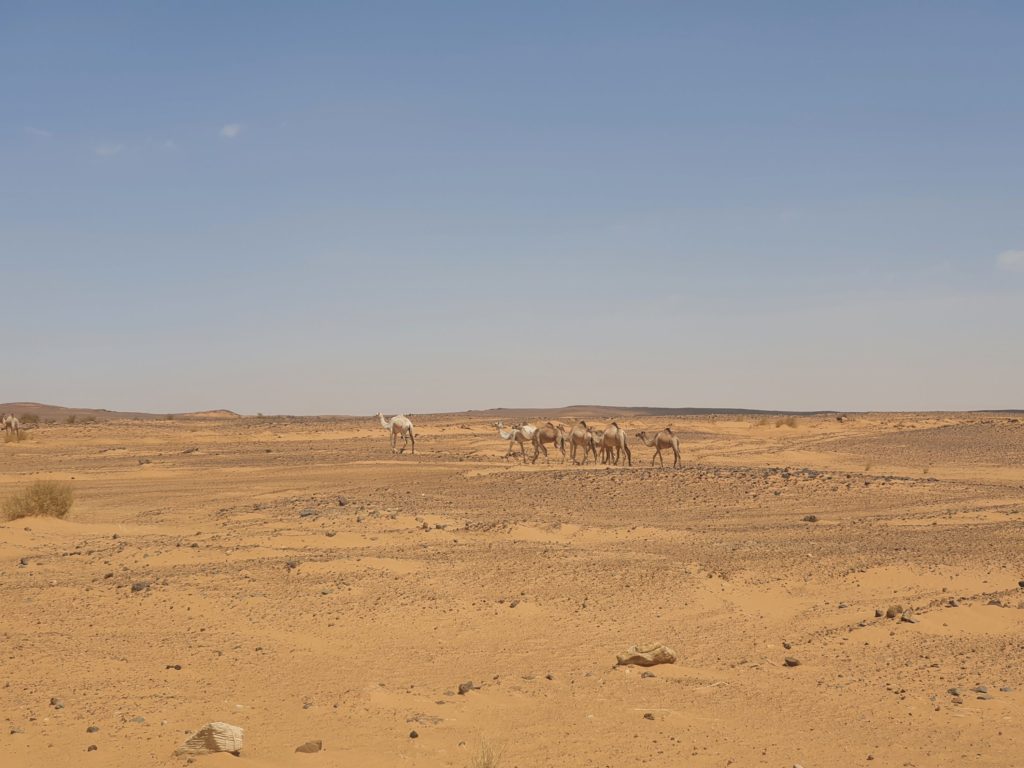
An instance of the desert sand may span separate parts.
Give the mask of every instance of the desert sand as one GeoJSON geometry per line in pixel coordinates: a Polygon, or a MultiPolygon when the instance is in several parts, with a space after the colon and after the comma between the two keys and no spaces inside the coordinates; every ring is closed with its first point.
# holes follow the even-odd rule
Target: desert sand
{"type": "Polygon", "coordinates": [[[873,766],[1024,766],[1024,423],[1012,414],[864,414],[841,422],[828,415],[782,420],[732,415],[689,417],[623,415],[618,421],[632,435],[673,424],[682,444],[683,469],[649,467],[653,451],[632,437],[634,467],[605,467],[509,460],[488,415],[415,416],[418,454],[393,455],[376,419],[111,419],[97,423],[41,425],[23,442],[0,445],[0,497],[40,478],[67,479],[76,489],[76,504],[66,520],[28,518],[0,524],[0,766],[182,766],[173,753],[200,725],[219,720],[245,728],[242,754],[195,757],[196,766],[472,766],[482,746],[502,752],[501,766],[873,766]],[[650,668],[615,666],[616,655],[632,645],[658,642],[676,649],[678,662],[650,668]],[[319,754],[294,752],[312,738],[324,741],[319,754]],[[899,604],[909,621],[875,615],[899,604]]]}

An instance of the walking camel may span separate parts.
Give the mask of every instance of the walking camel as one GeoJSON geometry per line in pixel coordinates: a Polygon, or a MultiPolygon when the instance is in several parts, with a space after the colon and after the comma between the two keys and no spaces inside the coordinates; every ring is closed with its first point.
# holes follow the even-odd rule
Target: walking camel
{"type": "Polygon", "coordinates": [[[386,420],[381,412],[376,415],[381,423],[379,424],[390,432],[390,439],[392,452],[395,453],[403,452],[411,440],[412,446],[411,454],[415,454],[415,438],[413,424],[410,419],[400,414],[386,420]],[[398,436],[402,437],[404,441],[403,447],[400,452],[396,447],[396,443],[398,436]]]}
{"type": "Polygon", "coordinates": [[[631,452],[627,442],[627,436],[625,431],[617,425],[614,421],[604,432],[601,439],[601,449],[605,463],[609,463],[614,452],[614,464],[618,466],[622,453],[624,452],[629,466],[632,466],[631,459],[631,452]]]}
{"type": "Polygon", "coordinates": [[[581,420],[573,428],[566,438],[570,446],[570,457],[574,464],[578,464],[577,457],[577,448],[583,447],[583,457],[582,464],[586,464],[588,455],[592,450],[594,453],[594,460],[597,461],[597,452],[593,432],[585,421],[581,420]]]}
{"type": "Polygon", "coordinates": [[[525,447],[526,442],[532,442],[532,438],[537,428],[530,425],[523,425],[513,426],[510,431],[506,431],[501,420],[493,425],[497,427],[500,437],[509,443],[506,458],[513,455],[513,448],[515,443],[519,444],[524,462],[526,458],[525,447]]]}
{"type": "Polygon", "coordinates": [[[21,440],[21,427],[19,419],[13,414],[5,414],[2,421],[3,427],[6,434],[14,436],[17,440],[21,440]]]}
{"type": "Polygon", "coordinates": [[[546,444],[551,443],[558,447],[562,455],[562,461],[565,462],[565,445],[566,439],[564,431],[561,426],[556,426],[551,422],[547,422],[544,426],[536,430],[532,436],[532,440],[534,448],[532,463],[536,463],[539,453],[543,453],[546,459],[548,459],[548,453],[546,444]]]}
{"type": "Polygon", "coordinates": [[[681,468],[681,463],[680,446],[678,437],[674,435],[670,427],[666,427],[665,429],[657,433],[654,438],[649,440],[645,432],[642,431],[636,435],[647,447],[654,447],[656,450],[652,462],[653,467],[655,458],[659,459],[663,468],[664,464],[662,450],[670,447],[673,451],[674,457],[673,468],[681,468]]]}

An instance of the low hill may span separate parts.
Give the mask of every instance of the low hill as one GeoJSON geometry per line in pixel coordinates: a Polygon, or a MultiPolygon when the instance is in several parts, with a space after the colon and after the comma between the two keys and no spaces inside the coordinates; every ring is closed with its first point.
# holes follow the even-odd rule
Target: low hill
{"type": "Polygon", "coordinates": [[[219,419],[240,418],[238,414],[228,410],[214,410],[186,413],[161,414],[142,412],[129,412],[90,408],[75,408],[32,402],[0,403],[0,413],[13,413],[23,420],[25,416],[36,418],[41,421],[66,422],[72,415],[76,420],[91,421],[105,421],[123,419],[156,419],[179,418],[219,419]]]}

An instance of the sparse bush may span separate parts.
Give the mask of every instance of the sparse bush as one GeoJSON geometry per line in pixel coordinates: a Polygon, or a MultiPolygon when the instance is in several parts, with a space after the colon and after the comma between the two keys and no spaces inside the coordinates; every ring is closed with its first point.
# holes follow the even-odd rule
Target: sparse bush
{"type": "Polygon", "coordinates": [[[4,518],[10,520],[33,516],[45,516],[63,518],[68,514],[73,503],[73,489],[69,483],[49,480],[40,480],[29,485],[24,491],[8,498],[4,501],[2,509],[4,518]]]}
{"type": "Polygon", "coordinates": [[[775,425],[778,428],[784,426],[794,428],[798,425],[795,416],[786,416],[788,417],[783,417],[776,420],[775,425]]]}
{"type": "Polygon", "coordinates": [[[77,419],[77,415],[75,414],[69,414],[66,419],[66,423],[70,425],[76,423],[77,419]]]}
{"type": "Polygon", "coordinates": [[[766,417],[761,417],[756,421],[755,426],[762,427],[768,426],[770,424],[770,420],[766,417]]]}
{"type": "Polygon", "coordinates": [[[81,423],[92,424],[97,422],[97,417],[90,415],[82,416],[81,423]]]}
{"type": "Polygon", "coordinates": [[[39,424],[40,418],[37,414],[33,414],[23,414],[17,417],[22,424],[39,424]]]}
{"type": "Polygon", "coordinates": [[[489,744],[482,742],[477,752],[470,761],[468,768],[499,768],[503,755],[503,749],[496,750],[489,744]]]}
{"type": "Polygon", "coordinates": [[[165,417],[165,420],[174,420],[175,416],[171,413],[167,413],[165,417]]]}

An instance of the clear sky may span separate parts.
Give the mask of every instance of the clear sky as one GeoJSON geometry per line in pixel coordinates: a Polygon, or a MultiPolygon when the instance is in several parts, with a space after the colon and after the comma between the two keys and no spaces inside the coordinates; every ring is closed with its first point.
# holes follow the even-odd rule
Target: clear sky
{"type": "Polygon", "coordinates": [[[163,412],[223,407],[247,413],[415,412],[580,403],[852,410],[1024,407],[1024,5],[1018,2],[698,3],[664,2],[12,2],[0,2],[0,340],[3,350],[0,399],[163,412]]]}

